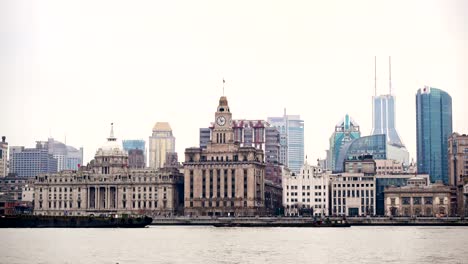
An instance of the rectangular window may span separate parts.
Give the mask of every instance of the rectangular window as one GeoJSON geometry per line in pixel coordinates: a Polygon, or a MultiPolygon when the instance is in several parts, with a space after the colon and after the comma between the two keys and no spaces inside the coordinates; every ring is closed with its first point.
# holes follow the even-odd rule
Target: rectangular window
{"type": "Polygon", "coordinates": [[[209,198],[212,198],[213,196],[213,172],[214,174],[213,170],[209,170],[209,198]]]}
{"type": "Polygon", "coordinates": [[[202,192],[201,196],[202,198],[206,198],[206,170],[202,170],[202,192]]]}
{"type": "MultiPolygon", "coordinates": [[[[194,195],[193,190],[194,192],[193,187],[194,187],[193,184],[194,184],[193,180],[194,182],[193,177],[193,170],[190,170],[189,180],[190,190],[190,198],[193,198],[194,195]]],[[[133,208],[135,207],[133,204],[133,208]]],[[[135,192],[135,187],[134,190],[135,192]]]]}
{"type": "Polygon", "coordinates": [[[221,171],[219,168],[217,171],[216,182],[217,196],[215,197],[219,197],[221,196],[220,192],[221,188],[221,171]]]}
{"type": "Polygon", "coordinates": [[[247,177],[248,173],[247,169],[244,169],[244,197],[246,200],[247,196],[247,191],[248,179],[247,177]]]}
{"type": "Polygon", "coordinates": [[[233,168],[231,171],[231,197],[234,198],[235,198],[235,171],[233,168]]]}
{"type": "Polygon", "coordinates": [[[410,197],[402,197],[402,204],[405,205],[409,205],[410,203],[410,197]]]}

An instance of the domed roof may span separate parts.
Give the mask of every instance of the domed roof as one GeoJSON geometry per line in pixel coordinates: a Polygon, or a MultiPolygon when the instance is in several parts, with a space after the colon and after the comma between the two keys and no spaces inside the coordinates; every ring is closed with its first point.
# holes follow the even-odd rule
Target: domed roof
{"type": "Polygon", "coordinates": [[[172,130],[168,122],[158,122],[154,125],[153,130],[154,131],[172,131],[172,130]]]}
{"type": "Polygon", "coordinates": [[[117,143],[117,139],[114,136],[113,127],[113,123],[111,123],[111,129],[110,136],[104,144],[97,151],[95,156],[127,156],[126,152],[122,150],[120,145],[117,143]]]}

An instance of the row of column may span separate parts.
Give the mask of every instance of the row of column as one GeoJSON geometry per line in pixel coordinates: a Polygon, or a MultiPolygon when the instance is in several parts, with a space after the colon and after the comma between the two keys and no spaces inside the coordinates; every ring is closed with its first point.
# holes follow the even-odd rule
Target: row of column
{"type": "Polygon", "coordinates": [[[108,186],[104,187],[96,186],[94,187],[88,187],[88,195],[87,208],[92,209],[117,209],[117,188],[108,186]]]}

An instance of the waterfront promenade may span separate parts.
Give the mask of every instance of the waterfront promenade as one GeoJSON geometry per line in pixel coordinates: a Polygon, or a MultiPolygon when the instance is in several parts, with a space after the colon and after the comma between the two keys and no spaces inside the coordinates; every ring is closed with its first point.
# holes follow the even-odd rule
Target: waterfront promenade
{"type": "MultiPolygon", "coordinates": [[[[210,225],[230,224],[234,225],[239,224],[261,224],[265,226],[276,226],[282,224],[306,224],[312,222],[314,218],[308,217],[195,217],[165,217],[159,218],[157,217],[153,219],[152,225],[162,225],[166,226],[173,225],[210,225]]],[[[370,225],[379,226],[468,226],[468,219],[462,219],[458,217],[395,217],[391,218],[387,217],[349,217],[345,219],[351,226],[363,226],[370,225]]],[[[330,222],[340,222],[344,219],[341,217],[329,217],[330,222]]]]}

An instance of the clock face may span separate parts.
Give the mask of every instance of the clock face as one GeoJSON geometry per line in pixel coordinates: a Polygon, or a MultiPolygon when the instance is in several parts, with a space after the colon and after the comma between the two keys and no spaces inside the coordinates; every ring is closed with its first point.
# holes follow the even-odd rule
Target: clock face
{"type": "Polygon", "coordinates": [[[225,125],[226,121],[226,120],[224,116],[219,116],[216,121],[218,125],[223,126],[225,125]]]}

